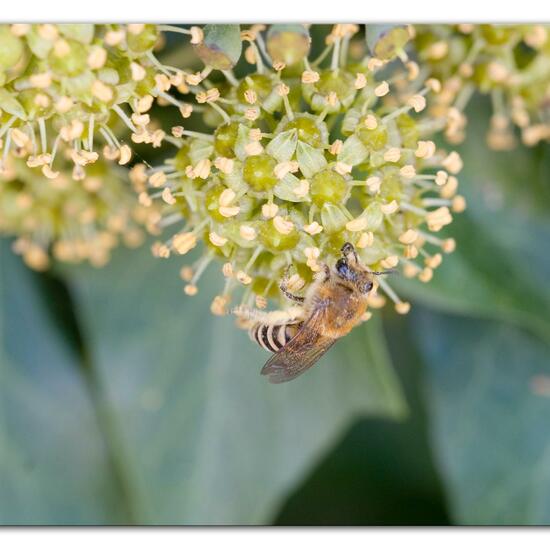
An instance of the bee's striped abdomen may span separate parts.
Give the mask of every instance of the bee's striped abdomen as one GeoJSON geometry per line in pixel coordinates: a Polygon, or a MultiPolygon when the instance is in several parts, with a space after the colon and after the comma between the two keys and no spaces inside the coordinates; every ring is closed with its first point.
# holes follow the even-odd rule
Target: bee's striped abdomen
{"type": "Polygon", "coordinates": [[[260,323],[256,323],[249,331],[250,338],[258,343],[262,347],[268,351],[274,353],[280,350],[296,333],[299,327],[298,323],[287,324],[277,325],[279,324],[272,325],[260,323]]]}

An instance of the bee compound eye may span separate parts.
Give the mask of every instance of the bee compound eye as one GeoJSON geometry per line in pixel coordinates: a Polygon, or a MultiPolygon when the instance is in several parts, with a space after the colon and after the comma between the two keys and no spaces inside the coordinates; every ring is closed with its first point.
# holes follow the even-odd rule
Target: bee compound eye
{"type": "Polygon", "coordinates": [[[363,292],[366,293],[370,292],[372,290],[374,285],[372,281],[368,281],[364,286],[363,288],[363,292]]]}
{"type": "Polygon", "coordinates": [[[336,264],[335,268],[339,275],[344,276],[348,273],[348,267],[347,260],[344,258],[340,258],[336,263],[336,264]]]}

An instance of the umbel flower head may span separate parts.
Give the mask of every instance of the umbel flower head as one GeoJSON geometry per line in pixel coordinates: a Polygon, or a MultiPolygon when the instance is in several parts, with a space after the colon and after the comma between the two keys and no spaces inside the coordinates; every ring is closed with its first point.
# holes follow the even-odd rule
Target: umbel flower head
{"type": "MultiPolygon", "coordinates": [[[[39,168],[29,168],[24,160],[9,156],[0,181],[0,232],[17,237],[13,245],[14,251],[22,256],[27,265],[36,270],[48,269],[50,262],[50,253],[58,260],[71,263],[85,261],[97,267],[103,266],[109,259],[111,250],[121,241],[130,248],[140,245],[144,239],[143,225],[156,222],[152,209],[147,209],[137,203],[133,192],[127,183],[127,173],[100,160],[87,169],[85,177],[77,181],[72,178],[71,170],[60,169],[55,178],[45,177],[39,168]]],[[[65,159],[65,166],[69,166],[71,159],[65,159]]]]}
{"type": "MultiPolygon", "coordinates": [[[[428,283],[444,254],[454,249],[454,240],[437,236],[440,230],[452,222],[452,213],[464,210],[465,200],[456,193],[462,161],[456,152],[441,152],[429,138],[441,122],[424,115],[427,94],[441,91],[438,80],[422,81],[416,63],[388,63],[397,54],[405,59],[401,43],[383,60],[369,55],[353,61],[348,52],[362,50],[353,40],[359,29],[357,25],[336,25],[326,37],[326,47],[317,60],[309,61],[309,36],[305,26],[271,26],[264,41],[264,26],[256,25],[240,34],[246,45],[245,57],[256,69],[240,80],[227,68],[219,84],[199,77],[191,89],[197,104],[210,120],[213,113],[219,120],[213,133],[198,133],[177,125],[171,130],[179,151],[162,166],[152,169],[136,164],[131,174],[134,183],[148,186],[139,198],[144,205],[154,201],[165,204],[161,226],[173,228],[167,241],[155,243],[153,250],[158,257],[187,254],[202,240],[205,252],[193,265],[181,268],[187,294],[195,295],[199,278],[211,261],[221,262],[225,285],[212,304],[213,313],[225,314],[234,294],[242,294],[242,304],[264,307],[269,298],[282,299],[277,285],[286,274],[291,291],[298,292],[310,283],[323,262],[333,264],[344,242],[353,242],[363,263],[375,271],[394,268],[428,283]]],[[[394,302],[397,312],[406,313],[410,305],[400,300],[386,279],[379,279],[380,289],[394,302]]],[[[372,307],[383,305],[384,296],[374,293],[371,297],[372,307]]]]}
{"type": "MultiPolygon", "coordinates": [[[[106,157],[123,165],[131,160],[131,147],[122,143],[113,128],[116,122],[123,122],[134,143],[149,143],[158,148],[165,132],[149,130],[149,111],[155,98],[172,99],[164,93],[169,85],[166,70],[152,52],[161,42],[161,27],[149,24],[109,25],[78,24],[0,25],[0,164],[14,149],[32,167],[40,167],[45,177],[56,178],[55,158],[61,143],[71,150],[76,179],[83,176],[83,166],[94,163],[98,159],[97,144],[99,140],[106,157]]],[[[184,74],[176,71],[169,82],[185,91],[184,74]]]]}
{"type": "Polygon", "coordinates": [[[493,114],[487,136],[489,146],[498,150],[512,149],[516,144],[514,125],[520,128],[522,142],[530,147],[544,140],[550,140],[550,26],[538,25],[482,25],[464,24],[459,25],[416,25],[414,44],[421,66],[429,70],[432,76],[440,80],[443,88],[434,105],[434,113],[447,115],[448,123],[445,133],[450,143],[458,143],[464,139],[467,120],[463,111],[474,92],[490,95],[493,108],[493,114]]]}
{"type": "MultiPolygon", "coordinates": [[[[38,269],[47,268],[49,248],[57,259],[69,261],[87,259],[96,266],[104,263],[119,234],[131,245],[140,241],[132,215],[152,226],[153,211],[146,219],[127,181],[127,173],[111,168],[112,164],[126,165],[131,161],[132,149],[121,136],[131,133],[131,141],[159,147],[166,134],[160,129],[153,129],[148,112],[156,98],[179,103],[183,116],[189,116],[189,110],[164,92],[169,87],[167,71],[154,55],[154,50],[161,42],[161,26],[146,24],[117,25],[69,24],[15,25],[0,25],[0,230],[19,237],[15,247],[30,265],[38,269]]],[[[169,82],[183,92],[187,91],[182,72],[172,71],[169,82]]],[[[191,36],[191,42],[200,40],[201,34],[196,28],[185,30],[175,29],[191,36]]]]}

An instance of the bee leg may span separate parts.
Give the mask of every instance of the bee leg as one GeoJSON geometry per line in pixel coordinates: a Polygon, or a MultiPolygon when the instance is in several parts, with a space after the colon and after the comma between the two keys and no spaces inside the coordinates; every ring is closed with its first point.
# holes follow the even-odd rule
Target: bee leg
{"type": "Polygon", "coordinates": [[[321,269],[314,274],[314,278],[316,281],[327,282],[331,277],[331,270],[330,268],[327,264],[323,263],[321,265],[321,269]]]}
{"type": "Polygon", "coordinates": [[[286,297],[292,301],[299,303],[303,303],[305,299],[304,297],[298,296],[288,291],[285,280],[283,280],[280,285],[280,289],[281,291],[286,297]]]}
{"type": "Polygon", "coordinates": [[[248,322],[253,323],[261,322],[263,323],[268,322],[269,318],[269,313],[264,311],[248,307],[249,306],[238,306],[232,309],[231,313],[235,315],[240,322],[244,323],[248,322]]]}
{"type": "Polygon", "coordinates": [[[287,310],[275,310],[269,311],[261,310],[242,305],[236,307],[231,310],[231,313],[243,321],[251,321],[269,324],[280,323],[278,324],[294,321],[299,318],[302,308],[296,306],[288,308],[287,310]]]}

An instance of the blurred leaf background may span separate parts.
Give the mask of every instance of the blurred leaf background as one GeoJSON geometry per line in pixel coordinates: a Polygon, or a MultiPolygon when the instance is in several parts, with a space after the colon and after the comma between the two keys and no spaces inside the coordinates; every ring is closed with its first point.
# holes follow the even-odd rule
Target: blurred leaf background
{"type": "Polygon", "coordinates": [[[546,146],[495,154],[483,144],[490,108],[481,100],[470,107],[468,138],[459,149],[466,165],[459,181],[470,208],[451,227],[458,246],[428,286],[401,279],[396,283],[413,304],[413,311],[404,318],[384,311],[336,345],[317,367],[293,383],[273,387],[258,375],[265,357],[229,319],[211,316],[208,305],[218,283],[213,272],[196,298],[184,297],[178,276],[179,262],[154,260],[146,246],[138,251],[119,250],[106,269],[71,268],[44,275],[28,271],[3,240],[0,255],[0,524],[306,524],[333,525],[550,524],[550,289],[550,216],[550,155],[546,146]]]}

